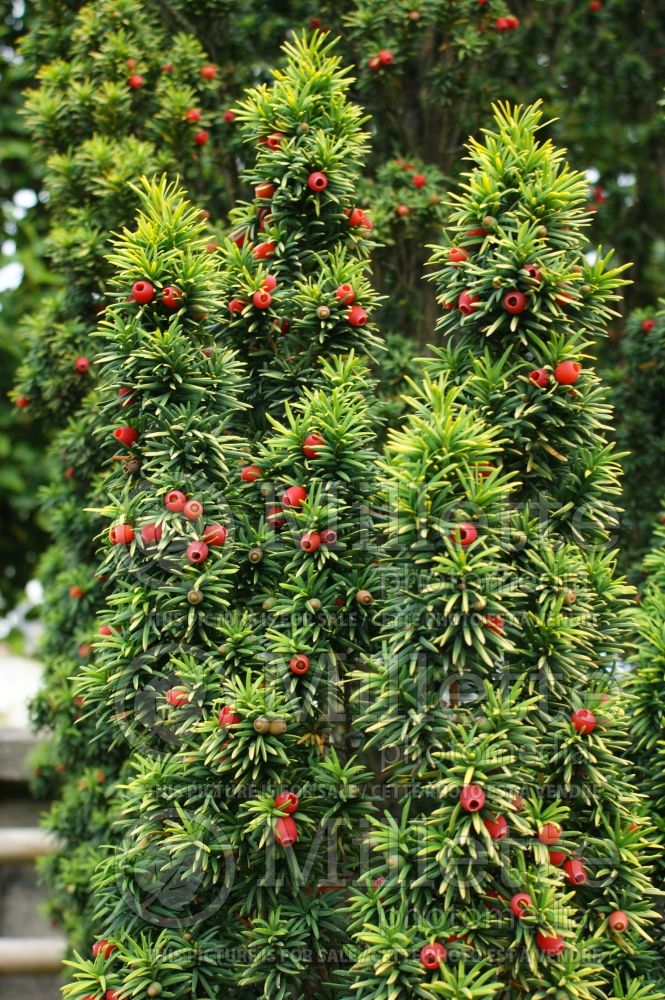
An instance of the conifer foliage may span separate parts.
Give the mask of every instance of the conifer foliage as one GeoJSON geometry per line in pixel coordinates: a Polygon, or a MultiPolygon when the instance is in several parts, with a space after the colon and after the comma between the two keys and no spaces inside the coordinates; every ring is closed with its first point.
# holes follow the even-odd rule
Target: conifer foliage
{"type": "Polygon", "coordinates": [[[320,356],[359,348],[364,354],[379,345],[372,333],[371,315],[379,298],[365,277],[372,222],[356,201],[356,187],[367,150],[363,112],[348,100],[351,77],[326,35],[316,32],[312,37],[298,36],[284,47],[286,62],[284,68],[275,72],[275,82],[252,89],[236,109],[244,140],[255,156],[255,163],[244,175],[255,197],[232,211],[232,243],[223,248],[227,313],[218,335],[247,356],[250,375],[250,401],[255,408],[257,431],[266,426],[266,413],[281,414],[286,400],[296,398],[315,374],[320,356]]]}
{"type": "Polygon", "coordinates": [[[46,177],[51,223],[48,245],[50,260],[64,279],[64,291],[29,320],[25,358],[18,374],[16,393],[35,411],[45,413],[60,427],[95,381],[90,336],[104,302],[110,234],[131,218],[138,204],[131,184],[142,176],[164,171],[183,177],[194,196],[204,193],[214,204],[217,180],[203,146],[197,144],[196,137],[217,115],[217,72],[197,39],[189,33],[171,33],[150,7],[132,0],[80,6],[72,23],[70,7],[38,16],[24,44],[25,57],[38,68],[38,85],[28,96],[26,115],[31,134],[48,158],[46,177]],[[215,75],[211,77],[201,73],[207,66],[215,75]]]}
{"type": "Polygon", "coordinates": [[[583,178],[566,166],[561,152],[539,139],[540,109],[500,107],[495,111],[495,128],[469,146],[474,167],[453,199],[445,245],[434,254],[445,331],[452,343],[428,364],[429,379],[412,400],[406,426],[390,435],[384,481],[389,569],[400,581],[400,589],[388,604],[382,654],[356,675],[359,719],[371,746],[380,747],[396,788],[405,785],[403,811],[376,822],[371,841],[376,858],[351,906],[357,949],[348,985],[361,998],[451,995],[545,995],[561,991],[569,996],[658,996],[659,963],[650,928],[656,918],[650,874],[652,845],[628,759],[628,727],[612,675],[627,638],[631,594],[617,574],[608,540],[616,522],[617,465],[604,437],[609,408],[589,360],[591,337],[606,320],[620,279],[601,256],[588,264],[581,235],[583,178]]]}
{"type": "Polygon", "coordinates": [[[118,270],[110,345],[101,356],[110,408],[121,406],[127,422],[112,432],[127,448],[125,477],[115,470],[106,481],[110,529],[101,570],[112,588],[94,661],[76,681],[76,693],[110,746],[130,752],[107,815],[108,837],[91,880],[94,904],[88,954],[76,955],[67,995],[77,999],[117,989],[121,996],[217,996],[226,989],[264,997],[325,989],[328,996],[347,936],[340,890],[358,869],[362,821],[372,807],[363,791],[372,775],[354,756],[343,679],[370,647],[378,583],[372,505],[376,487],[374,442],[380,426],[371,402],[374,385],[354,346],[365,354],[379,343],[366,320],[354,326],[335,290],[344,283],[343,296],[372,304],[363,243],[352,226],[354,164],[319,157],[340,200],[319,205],[320,194],[302,190],[303,163],[312,166],[309,136],[317,149],[339,134],[353,137],[358,114],[346,106],[346,77],[322,35],[287,48],[287,63],[272,89],[251,91],[246,104],[267,105],[272,129],[283,124],[292,104],[311,109],[312,125],[292,147],[272,196],[276,206],[269,289],[262,257],[230,241],[219,254],[205,255],[192,209],[164,185],[149,187],[138,229],[124,234],[112,261],[118,270]],[[287,303],[296,333],[273,353],[283,377],[276,397],[268,380],[275,370],[249,352],[249,382],[236,377],[230,343],[236,335],[263,345],[272,337],[273,318],[262,326],[243,310],[237,327],[227,319],[227,290],[241,279],[287,303]],[[312,297],[343,310],[322,336],[312,297]],[[251,457],[226,431],[241,428],[256,436],[251,457]],[[226,381],[207,376],[218,365],[230,375],[226,381]],[[245,252],[246,268],[239,272],[237,251],[245,252]]]}
{"type": "Polygon", "coordinates": [[[628,692],[631,697],[631,731],[636,749],[635,753],[641,787],[648,797],[648,813],[658,832],[657,874],[658,884],[662,885],[665,868],[662,851],[665,840],[665,644],[665,515],[661,515],[643,566],[646,582],[637,618],[637,649],[633,659],[633,670],[628,679],[628,692]]]}
{"type": "MultiPolygon", "coordinates": [[[[228,989],[247,996],[334,995],[332,976],[347,939],[341,891],[358,869],[362,822],[371,806],[362,792],[372,776],[348,749],[347,714],[338,680],[370,642],[375,571],[368,563],[368,476],[358,490],[360,470],[375,458],[367,446],[372,423],[367,404],[367,376],[354,358],[325,365],[323,385],[296,404],[256,456],[264,477],[250,485],[259,525],[246,565],[267,569],[256,589],[259,610],[223,614],[213,645],[194,635],[188,647],[189,673],[183,670],[166,720],[176,747],[147,755],[143,747],[133,754],[130,780],[123,792],[115,847],[94,875],[96,937],[92,959],[76,956],[74,980],[64,992],[75,1000],[111,988],[128,997],[142,997],[151,986],[166,997],[215,996],[228,989]],[[259,484],[265,477],[296,498],[276,518],[269,502],[265,519],[259,484]],[[270,539],[265,536],[266,521],[274,527],[270,539]]],[[[246,600],[253,587],[246,580],[241,590],[246,600]]],[[[91,671],[88,686],[98,683],[91,671]]]]}
{"type": "MultiPolygon", "coordinates": [[[[219,266],[207,250],[203,223],[181,194],[162,181],[137,193],[145,208],[136,231],[124,233],[114,254],[116,299],[98,333],[106,343],[98,361],[102,378],[92,440],[105,453],[107,440],[113,445],[97,494],[99,531],[93,543],[100,559],[95,581],[104,603],[86,637],[73,696],[74,713],[56,728],[57,748],[74,770],[62,802],[55,807],[49,824],[63,841],[63,850],[46,861],[60,911],[75,936],[84,932],[77,920],[87,911],[95,845],[106,838],[112,818],[111,787],[131,750],[160,736],[160,718],[176,698],[178,672],[196,672],[198,664],[190,649],[216,642],[215,620],[229,605],[241,561],[238,537],[242,529],[239,471],[246,449],[231,431],[238,425],[243,381],[239,364],[228,350],[212,347],[205,317],[219,305],[219,266]],[[88,785],[103,785],[101,792],[90,795],[88,785]]],[[[83,589],[71,599],[86,599],[83,589]]]]}

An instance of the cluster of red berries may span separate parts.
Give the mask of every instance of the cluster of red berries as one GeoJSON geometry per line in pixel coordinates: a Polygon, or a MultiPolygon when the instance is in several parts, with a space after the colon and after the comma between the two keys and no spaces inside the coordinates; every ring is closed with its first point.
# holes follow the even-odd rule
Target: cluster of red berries
{"type": "Polygon", "coordinates": [[[373,223],[366,214],[364,210],[358,207],[353,208],[344,210],[344,214],[347,218],[349,227],[353,229],[358,228],[373,229],[373,223]]]}
{"type": "MultiPolygon", "coordinates": [[[[185,120],[190,123],[197,124],[201,118],[201,111],[197,108],[189,108],[185,114],[185,120]]],[[[209,139],[209,132],[204,129],[199,129],[194,135],[194,143],[199,146],[205,145],[209,139]]]]}
{"type": "MultiPolygon", "coordinates": [[[[550,863],[562,869],[569,884],[576,886],[586,884],[588,877],[581,860],[568,857],[566,853],[559,851],[549,851],[550,863]]],[[[461,787],[459,800],[460,806],[465,812],[474,813],[483,809],[486,803],[485,789],[478,785],[472,784],[461,787]]],[[[541,952],[550,956],[558,955],[565,949],[565,942],[560,935],[550,936],[540,929],[536,934],[536,945],[541,952]]],[[[446,960],[445,946],[436,943],[425,946],[420,953],[420,961],[424,968],[432,970],[446,960]]],[[[493,818],[484,818],[483,823],[492,840],[500,840],[507,836],[509,828],[506,818],[500,815],[493,818]]],[[[537,838],[548,847],[557,843],[564,832],[558,823],[548,822],[543,824],[537,838]]],[[[532,906],[532,897],[526,893],[515,893],[508,902],[509,908],[517,919],[522,919],[527,909],[532,906]]],[[[628,928],[629,918],[623,911],[615,911],[608,917],[608,926],[616,933],[622,933],[628,928]]],[[[580,715],[586,710],[578,710],[573,716],[573,723],[579,731],[589,732],[595,725],[595,717],[591,719],[580,715]]]]}
{"type": "MultiPolygon", "coordinates": [[[[200,540],[191,542],[186,549],[186,557],[192,564],[197,565],[203,563],[208,557],[210,547],[220,546],[224,545],[228,533],[225,526],[218,524],[210,524],[204,529],[200,540]]],[[[204,513],[203,503],[194,498],[188,500],[185,494],[179,490],[171,490],[165,495],[164,504],[169,511],[183,514],[189,521],[195,521],[202,517],[204,513]]],[[[142,532],[142,538],[147,543],[159,541],[161,534],[161,525],[157,524],[146,525],[142,532]]]]}
{"type": "Polygon", "coordinates": [[[276,843],[283,847],[291,847],[298,840],[298,828],[293,816],[299,807],[299,800],[297,795],[290,791],[279,792],[275,797],[275,807],[287,815],[278,817],[276,821],[274,834],[276,843]]]}
{"type": "MultiPolygon", "coordinates": [[[[113,953],[117,950],[117,946],[105,939],[101,939],[92,945],[92,953],[94,960],[100,956],[105,959],[110,958],[113,953]]],[[[103,1000],[120,1000],[121,995],[119,990],[108,988],[103,995],[103,1000]]],[[[82,1000],[98,1000],[99,995],[93,996],[89,995],[82,998],[82,1000]]]]}
{"type": "Polygon", "coordinates": [[[376,72],[391,65],[394,61],[394,53],[389,49],[382,49],[377,54],[370,56],[367,62],[368,67],[371,71],[376,72]]]}
{"type": "MultiPolygon", "coordinates": [[[[262,283],[261,288],[254,292],[251,300],[254,307],[260,311],[265,311],[271,306],[273,299],[271,293],[277,286],[277,281],[273,274],[268,274],[262,283]]],[[[233,315],[241,314],[249,304],[249,300],[237,297],[233,297],[228,304],[228,310],[233,315]]]]}
{"type": "MultiPolygon", "coordinates": [[[[146,280],[139,280],[132,287],[130,299],[141,305],[149,304],[155,298],[156,290],[154,286],[146,280]]],[[[184,293],[176,286],[169,285],[164,287],[161,292],[160,297],[162,304],[169,309],[174,310],[180,307],[184,299],[184,293]]]]}
{"type": "Polygon", "coordinates": [[[504,31],[513,30],[519,27],[520,21],[518,17],[509,14],[508,16],[496,18],[495,25],[498,31],[504,31]]]}
{"type": "Polygon", "coordinates": [[[346,318],[349,324],[356,328],[362,327],[367,323],[368,315],[365,309],[355,302],[355,292],[352,286],[348,283],[343,283],[336,288],[335,293],[336,299],[342,304],[349,307],[346,313],[346,318]]]}
{"type": "MultiPolygon", "coordinates": [[[[552,374],[556,382],[561,385],[567,386],[575,384],[579,378],[583,367],[577,362],[570,360],[560,362],[556,365],[552,374]]],[[[547,388],[550,383],[550,373],[544,368],[540,368],[532,371],[529,375],[529,379],[540,388],[547,388]]]]}

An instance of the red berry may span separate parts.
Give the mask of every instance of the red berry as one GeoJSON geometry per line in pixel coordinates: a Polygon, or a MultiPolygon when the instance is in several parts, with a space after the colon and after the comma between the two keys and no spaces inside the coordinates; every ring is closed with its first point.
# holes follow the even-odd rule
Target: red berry
{"type": "Polygon", "coordinates": [[[564,293],[560,293],[555,296],[555,300],[563,307],[570,305],[574,301],[572,296],[564,293]]]}
{"type": "Polygon", "coordinates": [[[169,74],[169,73],[173,72],[173,68],[174,68],[172,63],[164,63],[161,68],[163,73],[169,74]]]}
{"type": "Polygon", "coordinates": [[[378,877],[372,881],[372,887],[376,892],[386,881],[384,877],[378,877]]]}
{"type": "Polygon", "coordinates": [[[228,534],[227,529],[225,526],[218,524],[212,524],[206,527],[202,535],[202,540],[209,546],[220,546],[224,544],[228,534]]]}
{"type": "Polygon", "coordinates": [[[198,500],[194,499],[190,499],[183,505],[182,512],[185,517],[190,520],[195,520],[203,514],[203,504],[198,500]]]}
{"type": "Polygon", "coordinates": [[[196,108],[192,108],[187,110],[185,114],[185,119],[189,122],[195,123],[199,121],[201,117],[201,111],[196,108]]]}
{"type": "Polygon", "coordinates": [[[295,508],[300,508],[307,497],[307,492],[305,487],[295,485],[288,488],[284,493],[281,500],[282,504],[286,507],[295,508]]]}
{"type": "MultiPolygon", "coordinates": [[[[488,231],[481,227],[476,227],[465,232],[465,237],[484,237],[488,235],[488,231]]],[[[483,239],[478,242],[474,242],[473,248],[478,248],[482,246],[483,239]]]]}
{"type": "Polygon", "coordinates": [[[542,275],[540,269],[536,265],[532,264],[525,264],[522,269],[527,275],[530,280],[538,285],[542,279],[542,275]]]}
{"type": "Polygon", "coordinates": [[[121,995],[119,991],[112,989],[108,989],[105,994],[105,1000],[121,1000],[121,995]]]}
{"type": "Polygon", "coordinates": [[[470,522],[460,522],[449,537],[455,542],[459,541],[463,548],[470,545],[478,538],[478,532],[476,527],[470,522]]]}
{"type": "Polygon", "coordinates": [[[340,284],[335,291],[335,296],[338,301],[349,306],[353,304],[355,298],[355,294],[352,285],[348,283],[340,284]]]}
{"type": "Polygon", "coordinates": [[[316,551],[319,547],[321,543],[321,539],[318,532],[307,532],[300,538],[300,546],[303,551],[311,553],[316,551]]]}
{"type": "Polygon", "coordinates": [[[536,944],[539,950],[546,955],[554,957],[559,955],[565,949],[565,943],[562,937],[557,935],[553,937],[546,935],[543,931],[539,930],[535,936],[536,944]]]}
{"type": "Polygon", "coordinates": [[[352,305],[347,314],[347,320],[351,326],[358,328],[363,326],[366,324],[368,317],[366,311],[358,305],[352,305]]]}
{"type": "Polygon", "coordinates": [[[278,150],[282,146],[282,142],[285,137],[284,133],[280,132],[274,132],[267,137],[266,141],[266,145],[269,150],[274,151],[278,150]]]}
{"type": "Polygon", "coordinates": [[[483,788],[478,785],[473,784],[463,786],[460,793],[460,806],[466,811],[472,813],[481,810],[485,804],[486,797],[483,788]]]}
{"type": "Polygon", "coordinates": [[[292,791],[284,791],[277,794],[275,798],[275,806],[290,815],[297,811],[299,804],[299,799],[292,791]]]}
{"type": "Polygon", "coordinates": [[[186,557],[191,563],[197,565],[202,563],[207,559],[209,552],[208,545],[202,541],[196,541],[191,543],[190,543],[186,550],[186,557]]]}
{"type": "Polygon", "coordinates": [[[261,260],[271,258],[274,254],[277,244],[271,241],[267,241],[254,247],[252,251],[254,258],[261,260]]]}
{"type": "Polygon", "coordinates": [[[80,373],[85,373],[89,368],[89,361],[87,357],[83,356],[80,356],[75,359],[74,366],[75,370],[80,373]]]}
{"type": "Polygon", "coordinates": [[[348,215],[348,223],[351,228],[355,228],[364,224],[365,215],[362,209],[357,207],[350,210],[346,210],[346,214],[348,215]]]}
{"type": "Polygon", "coordinates": [[[129,525],[124,523],[112,527],[109,532],[109,536],[111,543],[115,545],[124,544],[130,544],[134,537],[134,529],[129,525]]]}
{"type": "Polygon", "coordinates": [[[283,847],[289,847],[296,843],[298,836],[298,832],[296,824],[292,817],[287,815],[283,817],[278,818],[275,825],[275,840],[277,844],[283,847]]]}
{"type": "Polygon", "coordinates": [[[237,298],[232,298],[228,305],[228,309],[231,314],[241,314],[247,304],[246,300],[244,300],[237,298]]]}
{"type": "Polygon", "coordinates": [[[266,182],[264,182],[255,186],[255,194],[258,199],[270,199],[274,196],[276,189],[274,184],[266,182]]]}
{"type": "Polygon", "coordinates": [[[65,478],[70,479],[74,478],[76,474],[76,470],[73,466],[69,466],[64,469],[64,474],[65,478]]]}
{"type": "Polygon", "coordinates": [[[546,845],[552,845],[560,840],[562,833],[562,828],[557,822],[546,822],[541,828],[538,834],[538,838],[540,842],[546,845]]]}
{"type": "Polygon", "coordinates": [[[581,708],[574,711],[571,716],[571,722],[578,733],[585,734],[591,733],[597,727],[597,719],[594,713],[587,709],[581,708]]]}
{"type": "Polygon", "coordinates": [[[154,298],[155,292],[153,285],[149,282],[141,280],[136,282],[132,288],[131,296],[137,303],[141,305],[149,303],[154,298]]]}
{"type": "Polygon", "coordinates": [[[490,819],[484,819],[483,822],[492,840],[499,840],[508,835],[509,827],[506,818],[501,815],[492,820],[490,819]]]}
{"type": "Polygon", "coordinates": [[[72,598],[76,599],[80,599],[84,596],[85,592],[80,586],[73,585],[69,589],[69,594],[72,598]]]}
{"type": "Polygon", "coordinates": [[[15,405],[19,408],[24,408],[30,405],[30,401],[28,397],[24,395],[19,395],[15,401],[15,405]]]}
{"type": "Polygon", "coordinates": [[[307,185],[313,192],[322,192],[328,187],[328,179],[325,173],[318,171],[310,173],[310,174],[307,180],[307,185]]]}
{"type": "Polygon", "coordinates": [[[95,958],[101,953],[104,958],[108,958],[117,949],[117,945],[110,943],[107,939],[102,939],[94,943],[92,949],[92,953],[95,958]]]}
{"type": "Polygon", "coordinates": [[[507,29],[506,17],[500,17],[495,20],[495,25],[498,31],[503,31],[507,29]]]}
{"type": "Polygon", "coordinates": [[[561,867],[567,859],[567,856],[565,852],[557,851],[549,851],[549,863],[556,867],[561,867]]]}
{"type": "Polygon", "coordinates": [[[273,274],[267,274],[263,282],[263,287],[266,291],[270,292],[276,288],[277,284],[277,280],[273,274]]]}
{"type": "Polygon", "coordinates": [[[486,615],[484,621],[485,625],[489,630],[498,635],[503,634],[505,622],[501,615],[486,615]]]}
{"type": "Polygon", "coordinates": [[[431,971],[438,969],[441,963],[445,963],[447,956],[446,949],[444,945],[438,942],[423,946],[420,951],[419,956],[420,963],[426,970],[431,971]]]}
{"type": "Polygon", "coordinates": [[[506,28],[510,30],[519,27],[520,22],[519,18],[513,15],[508,15],[505,19],[506,24],[506,28]]]}
{"type": "Polygon", "coordinates": [[[209,132],[203,129],[195,133],[194,138],[194,143],[199,146],[202,146],[208,143],[209,137],[209,132]]]}
{"type": "Polygon", "coordinates": [[[582,862],[577,859],[569,859],[562,866],[565,873],[566,879],[571,885],[580,885],[584,884],[588,881],[588,877],[582,862]]]}
{"type": "Polygon", "coordinates": [[[304,654],[295,654],[290,660],[289,665],[290,671],[296,675],[301,676],[308,672],[311,664],[308,656],[304,654]]]}
{"type": "Polygon", "coordinates": [[[126,65],[128,69],[132,70],[136,68],[137,62],[135,58],[130,58],[126,59],[126,65]]]}
{"type": "Polygon", "coordinates": [[[127,425],[123,425],[113,430],[113,435],[118,441],[126,446],[131,446],[138,438],[138,434],[136,430],[127,425]]]}
{"type": "Polygon", "coordinates": [[[515,918],[521,919],[524,914],[524,910],[532,905],[532,899],[527,893],[517,893],[510,898],[509,907],[515,918]]]}
{"type": "Polygon", "coordinates": [[[568,360],[559,363],[554,370],[554,377],[561,385],[572,385],[578,380],[581,370],[581,365],[576,362],[568,360]]]}
{"type": "Polygon", "coordinates": [[[174,707],[179,707],[189,702],[189,693],[186,688],[181,686],[169,689],[165,696],[167,703],[174,707]]]}
{"type": "Polygon", "coordinates": [[[325,545],[334,545],[337,541],[338,537],[338,533],[334,530],[330,529],[324,529],[320,534],[321,539],[321,543],[325,545]]]}
{"type": "Polygon", "coordinates": [[[162,526],[159,524],[152,524],[152,523],[144,526],[141,531],[141,539],[146,544],[151,544],[159,541],[162,536],[162,526]]]}
{"type": "Polygon", "coordinates": [[[412,182],[413,186],[419,189],[423,188],[427,183],[426,179],[424,175],[419,173],[413,174],[412,182]]]}
{"type": "Polygon", "coordinates": [[[242,468],[240,475],[243,482],[250,483],[254,482],[262,477],[262,471],[257,465],[249,465],[242,468]]]}
{"type": "Polygon", "coordinates": [[[394,59],[394,55],[392,51],[388,49],[381,49],[378,54],[379,61],[382,66],[387,66],[393,63],[394,59]]]}
{"type": "Polygon", "coordinates": [[[625,932],[629,925],[629,917],[624,911],[618,910],[610,913],[608,920],[608,925],[613,932],[620,934],[625,932]]]}
{"type": "Polygon", "coordinates": [[[381,66],[380,56],[376,55],[369,58],[367,64],[369,69],[373,71],[377,71],[381,66]]]}
{"type": "Polygon", "coordinates": [[[602,8],[602,4],[601,0],[590,0],[588,7],[591,12],[599,12],[602,8]]]}
{"type": "Polygon", "coordinates": [[[229,705],[225,705],[220,709],[218,717],[219,725],[224,728],[233,725],[239,724],[241,721],[240,717],[236,714],[233,706],[229,705]]]}
{"type": "Polygon", "coordinates": [[[269,505],[266,510],[266,519],[269,524],[276,529],[278,529],[284,526],[286,522],[285,518],[283,516],[283,510],[282,505],[269,505]]]}
{"type": "Polygon", "coordinates": [[[468,253],[462,247],[451,247],[448,252],[448,258],[451,263],[461,263],[468,260],[468,253]]]}
{"type": "Polygon", "coordinates": [[[460,294],[458,301],[458,310],[465,316],[470,315],[477,310],[480,300],[476,295],[466,290],[460,294]]]}
{"type": "Polygon", "coordinates": [[[161,297],[163,304],[170,309],[178,309],[184,298],[183,292],[177,286],[167,286],[162,290],[161,297]]]}
{"type": "Polygon", "coordinates": [[[132,74],[128,80],[128,84],[131,89],[139,89],[143,87],[144,83],[144,78],[139,74],[132,74]]]}
{"type": "Polygon", "coordinates": [[[529,379],[536,385],[541,388],[546,388],[549,384],[550,380],[550,376],[544,367],[531,372],[529,375],[529,379]]]}
{"type": "Polygon", "coordinates": [[[164,503],[168,510],[175,512],[179,512],[183,511],[186,502],[186,495],[181,491],[177,490],[173,490],[165,495],[164,503]]]}
{"type": "Polygon", "coordinates": [[[131,405],[135,402],[136,398],[133,394],[133,389],[130,387],[121,387],[118,391],[117,395],[122,400],[121,405],[124,409],[125,408],[131,405]]]}
{"type": "Polygon", "coordinates": [[[396,213],[399,217],[405,217],[410,214],[410,210],[408,206],[404,204],[398,204],[395,209],[396,213]]]}
{"type": "Polygon", "coordinates": [[[112,636],[112,630],[108,624],[103,624],[97,630],[99,635],[106,636],[112,636]]]}
{"type": "Polygon", "coordinates": [[[223,120],[228,123],[234,122],[237,116],[235,112],[231,109],[227,109],[223,114],[223,120]]]}
{"type": "Polygon", "coordinates": [[[648,319],[643,320],[641,324],[641,328],[644,332],[648,333],[655,328],[656,324],[654,320],[650,318],[646,318],[648,319]]]}
{"type": "Polygon", "coordinates": [[[267,290],[258,290],[253,294],[252,299],[254,305],[257,309],[262,310],[268,309],[272,302],[272,297],[267,290]]]}
{"type": "Polygon", "coordinates": [[[514,315],[521,313],[526,309],[527,303],[526,295],[518,290],[511,290],[504,295],[502,302],[504,308],[509,314],[514,315]]]}
{"type": "Polygon", "coordinates": [[[206,80],[210,81],[216,78],[217,74],[217,69],[213,66],[208,64],[203,66],[200,70],[200,76],[206,80]]]}
{"type": "Polygon", "coordinates": [[[317,433],[312,433],[305,438],[302,445],[302,450],[304,455],[309,458],[314,458],[318,455],[318,450],[326,444],[325,440],[317,433]]]}

